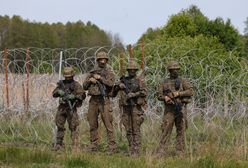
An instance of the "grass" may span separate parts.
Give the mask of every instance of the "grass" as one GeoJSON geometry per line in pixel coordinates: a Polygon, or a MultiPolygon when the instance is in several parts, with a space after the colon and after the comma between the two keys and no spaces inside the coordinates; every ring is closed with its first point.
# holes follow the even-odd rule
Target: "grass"
{"type": "Polygon", "coordinates": [[[0,147],[0,167],[6,166],[12,167],[23,168],[30,167],[45,168],[50,167],[54,168],[58,167],[73,168],[118,168],[142,167],[146,168],[153,167],[158,168],[162,167],[171,168],[229,168],[246,168],[248,165],[248,161],[243,161],[223,159],[222,160],[214,157],[210,155],[203,156],[196,159],[192,161],[187,157],[182,159],[177,157],[173,157],[163,158],[159,159],[154,156],[150,155],[145,155],[138,158],[132,158],[124,156],[121,154],[109,155],[109,156],[102,152],[96,153],[86,153],[82,152],[79,154],[73,154],[68,151],[57,153],[59,152],[52,152],[48,149],[42,150],[38,148],[25,148],[15,147],[0,147]]]}
{"type": "MultiPolygon", "coordinates": [[[[244,168],[248,167],[247,147],[248,137],[248,121],[243,119],[239,120],[233,120],[231,125],[229,120],[217,119],[207,122],[203,121],[199,118],[194,118],[194,121],[189,122],[189,128],[187,131],[185,140],[186,144],[186,153],[184,158],[178,158],[172,154],[168,157],[160,159],[155,157],[153,153],[158,144],[161,131],[159,122],[155,122],[152,118],[147,117],[142,127],[142,155],[138,158],[131,158],[126,156],[128,148],[126,137],[122,136],[120,130],[116,128],[116,136],[118,148],[118,153],[114,155],[106,155],[106,150],[107,146],[105,134],[105,130],[101,122],[99,132],[101,141],[100,146],[100,152],[96,153],[88,153],[83,150],[78,154],[72,154],[70,150],[70,134],[67,128],[65,139],[66,149],[62,152],[51,152],[51,146],[53,139],[53,133],[54,123],[46,118],[38,119],[32,122],[22,122],[17,118],[13,118],[6,120],[0,120],[0,167],[30,167],[34,168],[49,167],[53,168],[60,167],[77,167],[108,168],[143,167],[148,168],[152,167],[181,168],[187,167],[192,168],[244,168]]],[[[88,125],[87,121],[83,120],[80,126],[80,142],[82,150],[89,142],[89,138],[88,125]]],[[[168,146],[170,154],[175,152],[175,128],[172,134],[170,143],[168,146]]]]}

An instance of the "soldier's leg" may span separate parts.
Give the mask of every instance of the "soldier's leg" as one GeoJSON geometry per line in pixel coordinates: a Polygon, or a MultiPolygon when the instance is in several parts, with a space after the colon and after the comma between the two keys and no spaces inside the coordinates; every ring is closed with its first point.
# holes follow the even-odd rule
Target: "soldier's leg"
{"type": "Polygon", "coordinates": [[[122,118],[123,124],[125,128],[126,133],[126,137],[128,141],[129,145],[129,147],[130,153],[132,151],[133,147],[133,142],[132,129],[131,118],[130,114],[131,110],[129,107],[125,106],[123,108],[123,113],[122,118]]]}
{"type": "Polygon", "coordinates": [[[98,117],[99,113],[98,109],[99,107],[99,103],[91,98],[89,102],[89,107],[87,116],[90,128],[90,139],[91,145],[90,150],[94,151],[98,150],[98,117]]]}
{"type": "Polygon", "coordinates": [[[57,112],[56,114],[55,121],[57,128],[56,141],[55,148],[59,148],[57,149],[54,150],[59,150],[60,146],[61,147],[63,146],[63,142],[65,129],[64,124],[65,126],[66,118],[66,112],[64,108],[63,107],[59,107],[57,112]]]}
{"type": "Polygon", "coordinates": [[[113,123],[112,125],[113,119],[112,112],[110,107],[110,103],[109,99],[106,99],[100,108],[101,108],[100,111],[102,120],[105,126],[107,133],[108,141],[109,151],[111,152],[116,150],[116,144],[114,136],[113,123]]]}
{"type": "Polygon", "coordinates": [[[77,111],[75,108],[72,114],[71,112],[69,116],[68,114],[67,122],[68,121],[70,132],[71,130],[71,134],[72,146],[73,148],[77,148],[78,146],[78,131],[79,121],[79,117],[77,113],[77,111]]]}
{"type": "Polygon", "coordinates": [[[135,155],[139,155],[140,151],[141,141],[141,132],[140,128],[142,123],[143,123],[144,119],[144,113],[141,107],[142,106],[134,106],[132,114],[133,122],[133,140],[134,146],[133,144],[134,150],[133,148],[134,154],[135,155]]]}
{"type": "Polygon", "coordinates": [[[185,142],[184,141],[185,136],[186,120],[185,120],[186,118],[185,113],[182,113],[182,115],[178,115],[175,119],[175,122],[177,134],[176,141],[177,141],[176,144],[176,149],[179,154],[180,152],[183,153],[184,151],[185,142]]]}
{"type": "Polygon", "coordinates": [[[165,150],[165,146],[169,139],[173,128],[174,122],[174,114],[173,112],[165,111],[164,117],[163,118],[163,122],[161,127],[162,129],[162,134],[159,146],[158,152],[162,153],[166,152],[163,150],[165,150]]]}

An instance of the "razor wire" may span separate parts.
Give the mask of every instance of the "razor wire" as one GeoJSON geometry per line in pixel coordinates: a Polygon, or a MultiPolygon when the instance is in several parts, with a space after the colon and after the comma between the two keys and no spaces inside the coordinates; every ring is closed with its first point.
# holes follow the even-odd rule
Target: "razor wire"
{"type": "MultiPolygon", "coordinates": [[[[49,143],[54,132],[54,120],[58,101],[52,98],[52,92],[55,87],[59,79],[59,56],[61,51],[63,54],[63,66],[73,66],[76,71],[75,79],[82,84],[86,77],[88,72],[93,69],[96,64],[95,59],[96,53],[101,50],[106,51],[110,57],[109,64],[116,76],[116,81],[118,81],[120,73],[120,53],[126,55],[125,65],[128,64],[129,51],[114,47],[96,47],[86,48],[55,49],[43,48],[29,48],[30,61],[26,59],[27,53],[27,49],[20,48],[8,50],[7,56],[7,67],[4,66],[4,51],[1,51],[0,60],[1,65],[0,74],[0,86],[1,90],[0,101],[0,122],[6,124],[0,128],[0,133],[8,139],[16,140],[12,137],[18,137],[28,141],[40,141],[49,143]],[[6,96],[6,87],[5,68],[8,68],[9,107],[7,107],[6,96]],[[27,98],[27,88],[29,92],[28,103],[28,112],[30,116],[25,118],[26,113],[25,109],[27,98]],[[27,79],[27,64],[29,64],[30,75],[27,79]],[[18,124],[22,125],[22,120],[27,125],[17,128],[18,124]]],[[[222,129],[230,128],[234,128],[237,121],[240,125],[247,123],[248,113],[247,93],[248,87],[248,70],[247,66],[248,60],[244,58],[236,57],[231,51],[222,58],[217,59],[218,50],[209,51],[202,59],[195,61],[188,55],[194,55],[198,48],[188,50],[183,54],[176,58],[181,63],[181,74],[190,80],[194,87],[195,95],[193,100],[188,107],[188,120],[192,128],[196,131],[203,131],[207,129],[206,125],[211,123],[222,129]],[[206,124],[201,126],[196,122],[200,117],[206,124]],[[237,71],[233,70],[229,63],[238,67],[237,71]],[[225,120],[226,125],[218,124],[225,120]],[[212,122],[218,118],[218,123],[212,122]],[[215,63],[211,64],[214,59],[215,63]]],[[[166,64],[169,60],[174,59],[173,55],[175,48],[171,50],[165,55],[160,55],[160,49],[168,46],[156,46],[154,50],[145,55],[145,79],[148,89],[147,105],[145,111],[146,116],[150,123],[157,124],[162,122],[163,110],[163,103],[156,100],[156,89],[161,81],[169,75],[166,69],[166,64]]],[[[118,102],[118,97],[111,100],[116,126],[120,121],[120,116],[118,102]]],[[[86,122],[85,114],[87,113],[89,97],[87,97],[82,106],[78,110],[81,121],[86,122]]],[[[140,57],[136,57],[134,51],[134,59],[138,64],[142,64],[140,57]]],[[[133,48],[139,50],[139,44],[133,48]]],[[[147,47],[154,44],[149,44],[144,47],[147,47]]],[[[143,73],[140,69],[139,74],[143,73]]],[[[144,124],[144,127],[150,127],[144,124]]]]}

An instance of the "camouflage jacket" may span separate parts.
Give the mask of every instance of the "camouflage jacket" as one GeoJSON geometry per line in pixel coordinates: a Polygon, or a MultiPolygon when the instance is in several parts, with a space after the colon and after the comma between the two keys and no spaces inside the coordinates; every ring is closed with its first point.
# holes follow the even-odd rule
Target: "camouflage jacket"
{"type": "MultiPolygon", "coordinates": [[[[73,94],[76,98],[72,103],[76,102],[76,107],[80,107],[82,105],[82,101],[84,100],[86,96],[85,92],[83,88],[77,81],[73,80],[69,81],[63,80],[62,83],[63,83],[63,87],[59,85],[54,89],[53,93],[53,97],[56,98],[60,96],[57,91],[59,90],[63,90],[65,92],[69,94],[73,94]]],[[[66,104],[66,103],[61,96],[60,99],[59,103],[62,104],[66,104]]]]}
{"type": "Polygon", "coordinates": [[[166,106],[173,106],[169,103],[168,105],[164,100],[165,94],[165,92],[173,92],[177,91],[181,94],[176,98],[175,98],[177,102],[181,103],[182,104],[186,104],[191,102],[191,99],[193,95],[193,88],[191,84],[185,79],[180,78],[174,79],[173,79],[167,78],[169,79],[165,79],[160,85],[157,92],[158,100],[163,101],[164,101],[166,106]]]}
{"type": "Polygon", "coordinates": [[[146,103],[147,89],[144,82],[140,77],[130,78],[128,76],[126,77],[121,77],[120,82],[124,84],[126,88],[122,90],[120,89],[118,84],[116,85],[115,86],[113,90],[113,97],[115,97],[118,93],[119,91],[123,91],[124,93],[125,94],[121,94],[120,100],[120,104],[123,105],[143,105],[146,103]],[[128,93],[135,93],[133,94],[137,95],[129,100],[127,98],[128,93]]]}
{"type": "Polygon", "coordinates": [[[88,94],[92,96],[92,95],[96,96],[100,96],[101,95],[105,97],[106,97],[110,96],[111,92],[112,89],[114,85],[115,77],[113,71],[106,67],[107,68],[97,68],[94,70],[90,72],[90,73],[83,84],[84,89],[87,90],[88,90],[88,94]],[[90,82],[89,79],[89,78],[93,77],[94,74],[97,74],[101,76],[101,77],[97,82],[96,84],[90,82]]]}

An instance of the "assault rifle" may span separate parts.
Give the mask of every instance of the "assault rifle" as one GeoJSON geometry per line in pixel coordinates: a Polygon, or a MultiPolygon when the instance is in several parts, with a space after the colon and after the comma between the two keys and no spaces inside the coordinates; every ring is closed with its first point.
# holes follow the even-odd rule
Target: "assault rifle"
{"type": "MultiPolygon", "coordinates": [[[[98,80],[96,80],[96,83],[100,91],[100,93],[103,98],[104,99],[105,99],[106,93],[106,86],[98,80]]],[[[94,70],[90,72],[91,76],[93,77],[94,74],[99,74],[97,75],[103,76],[102,73],[101,74],[98,70],[94,70]]]]}
{"type": "Polygon", "coordinates": [[[63,82],[63,80],[59,80],[59,82],[57,84],[59,87],[60,88],[65,92],[65,94],[62,98],[62,100],[68,104],[71,111],[73,111],[73,109],[76,103],[76,101],[72,102],[74,103],[72,104],[71,100],[68,99],[68,95],[72,93],[71,92],[70,90],[65,88],[65,86],[63,82]]]}
{"type": "Polygon", "coordinates": [[[170,95],[168,94],[173,92],[169,89],[165,89],[164,91],[163,89],[163,95],[166,96],[167,96],[171,99],[176,111],[176,114],[179,115],[181,114],[182,106],[182,104],[177,101],[175,97],[168,96],[170,95]]]}
{"type": "MultiPolygon", "coordinates": [[[[127,96],[129,92],[130,94],[130,91],[128,87],[128,82],[125,76],[124,76],[120,78],[120,80],[123,84],[124,82],[125,88],[125,93],[127,96]]],[[[129,98],[131,99],[127,100],[128,105],[132,105],[131,106],[135,105],[134,100],[133,102],[133,98],[129,98]]]]}

